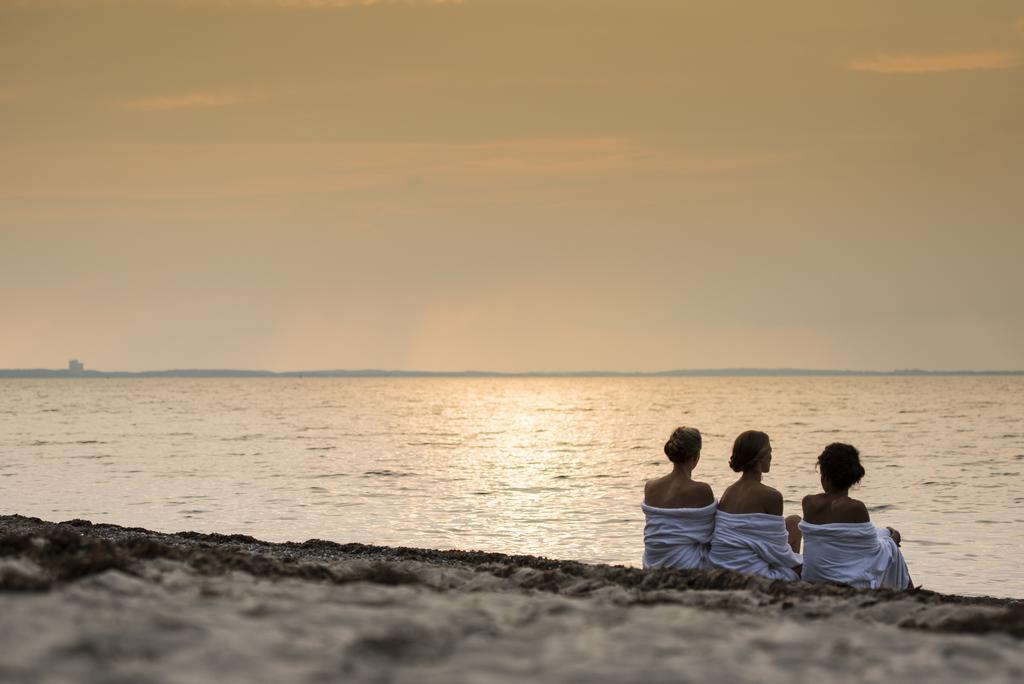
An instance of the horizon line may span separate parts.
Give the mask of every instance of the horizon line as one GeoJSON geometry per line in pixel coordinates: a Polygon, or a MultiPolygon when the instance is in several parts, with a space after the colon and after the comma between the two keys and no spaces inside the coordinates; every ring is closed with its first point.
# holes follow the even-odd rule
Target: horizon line
{"type": "Polygon", "coordinates": [[[108,371],[89,369],[82,370],[33,368],[21,369],[0,369],[0,378],[65,378],[228,377],[281,377],[285,378],[308,377],[394,377],[398,378],[433,377],[525,378],[530,377],[718,377],[793,376],[1003,376],[1024,375],[1024,370],[968,370],[934,370],[913,368],[885,370],[823,369],[784,367],[764,368],[752,367],[677,369],[650,371],[628,371],[590,370],[578,371],[506,371],[472,370],[450,371],[379,369],[347,369],[272,371],[259,369],[193,368],[135,371],[108,371]]]}

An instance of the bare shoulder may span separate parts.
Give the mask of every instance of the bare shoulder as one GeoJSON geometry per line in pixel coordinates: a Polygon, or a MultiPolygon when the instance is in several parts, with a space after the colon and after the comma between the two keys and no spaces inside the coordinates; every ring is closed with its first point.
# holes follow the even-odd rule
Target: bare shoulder
{"type": "Polygon", "coordinates": [[[715,498],[713,490],[707,483],[701,482],[693,482],[696,500],[703,501],[705,506],[714,502],[715,498]]]}
{"type": "Polygon", "coordinates": [[[654,489],[658,486],[658,484],[665,478],[654,478],[646,481],[644,487],[645,497],[654,489]]]}
{"type": "Polygon", "coordinates": [[[822,507],[822,494],[811,494],[805,496],[802,500],[802,507],[805,517],[810,512],[814,512],[818,510],[822,507]]]}
{"type": "Polygon", "coordinates": [[[805,496],[802,501],[802,507],[803,517],[806,522],[813,524],[824,524],[832,521],[831,516],[832,512],[828,498],[824,493],[818,493],[805,496]]]}
{"type": "Polygon", "coordinates": [[[644,500],[647,505],[662,508],[680,508],[703,507],[709,505],[714,501],[713,494],[709,486],[704,483],[691,481],[681,481],[670,476],[647,480],[644,491],[644,500]]]}
{"type": "Polygon", "coordinates": [[[704,482],[699,482],[695,481],[694,484],[697,489],[701,492],[708,494],[710,497],[714,498],[714,493],[712,487],[708,484],[704,482]]]}
{"type": "Polygon", "coordinates": [[[870,516],[866,506],[862,501],[850,498],[842,502],[841,513],[846,522],[855,523],[870,522],[870,516]]]}
{"type": "Polygon", "coordinates": [[[782,515],[783,511],[784,500],[782,494],[777,490],[764,484],[762,488],[758,490],[758,497],[765,509],[765,512],[774,515],[782,515]]]}

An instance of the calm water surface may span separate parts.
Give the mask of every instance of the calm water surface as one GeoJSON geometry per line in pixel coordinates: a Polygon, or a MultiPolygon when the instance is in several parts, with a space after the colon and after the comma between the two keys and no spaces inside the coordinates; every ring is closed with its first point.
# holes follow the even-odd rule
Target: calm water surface
{"type": "Polygon", "coordinates": [[[79,518],[157,529],[238,532],[273,540],[324,539],[443,548],[470,548],[639,565],[643,522],[639,507],[644,479],[669,471],[660,447],[680,423],[700,428],[705,448],[696,474],[720,493],[733,477],[726,464],[734,435],[749,428],[769,432],[775,452],[767,482],[785,494],[787,513],[798,512],[801,496],[819,489],[814,459],[826,443],[846,440],[861,448],[868,474],[854,495],[866,501],[875,524],[898,527],[915,581],[938,591],[1024,597],[1024,378],[1006,377],[901,378],[431,379],[256,379],[0,380],[0,511],[57,520],[79,518]]]}

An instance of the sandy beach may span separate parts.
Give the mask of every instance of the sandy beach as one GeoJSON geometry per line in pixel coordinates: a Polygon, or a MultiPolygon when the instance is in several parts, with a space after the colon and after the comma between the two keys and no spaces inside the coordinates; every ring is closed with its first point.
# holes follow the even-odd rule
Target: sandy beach
{"type": "Polygon", "coordinates": [[[56,524],[15,515],[0,517],[0,623],[5,646],[0,656],[0,680],[14,682],[369,681],[373,682],[642,681],[1019,681],[1024,674],[1024,601],[958,597],[921,590],[904,594],[798,583],[784,584],[722,571],[654,571],[488,553],[381,547],[313,540],[275,545],[241,535],[167,534],[77,520],[56,524]]]}

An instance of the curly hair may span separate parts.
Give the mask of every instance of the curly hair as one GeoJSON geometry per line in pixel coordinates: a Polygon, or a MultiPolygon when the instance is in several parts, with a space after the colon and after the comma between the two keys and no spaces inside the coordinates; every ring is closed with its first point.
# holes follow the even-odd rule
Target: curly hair
{"type": "Polygon", "coordinates": [[[842,443],[832,443],[826,447],[818,458],[817,465],[820,471],[835,488],[846,489],[860,481],[865,476],[865,470],[860,462],[859,451],[851,445],[842,443]]]}
{"type": "Polygon", "coordinates": [[[740,472],[750,469],[770,445],[768,434],[760,431],[752,430],[741,433],[736,439],[733,446],[732,453],[729,463],[729,467],[736,472],[740,472]]]}
{"type": "Polygon", "coordinates": [[[702,446],[702,438],[698,429],[691,427],[679,427],[674,431],[664,447],[665,455],[674,463],[684,463],[698,455],[702,446]]]}

